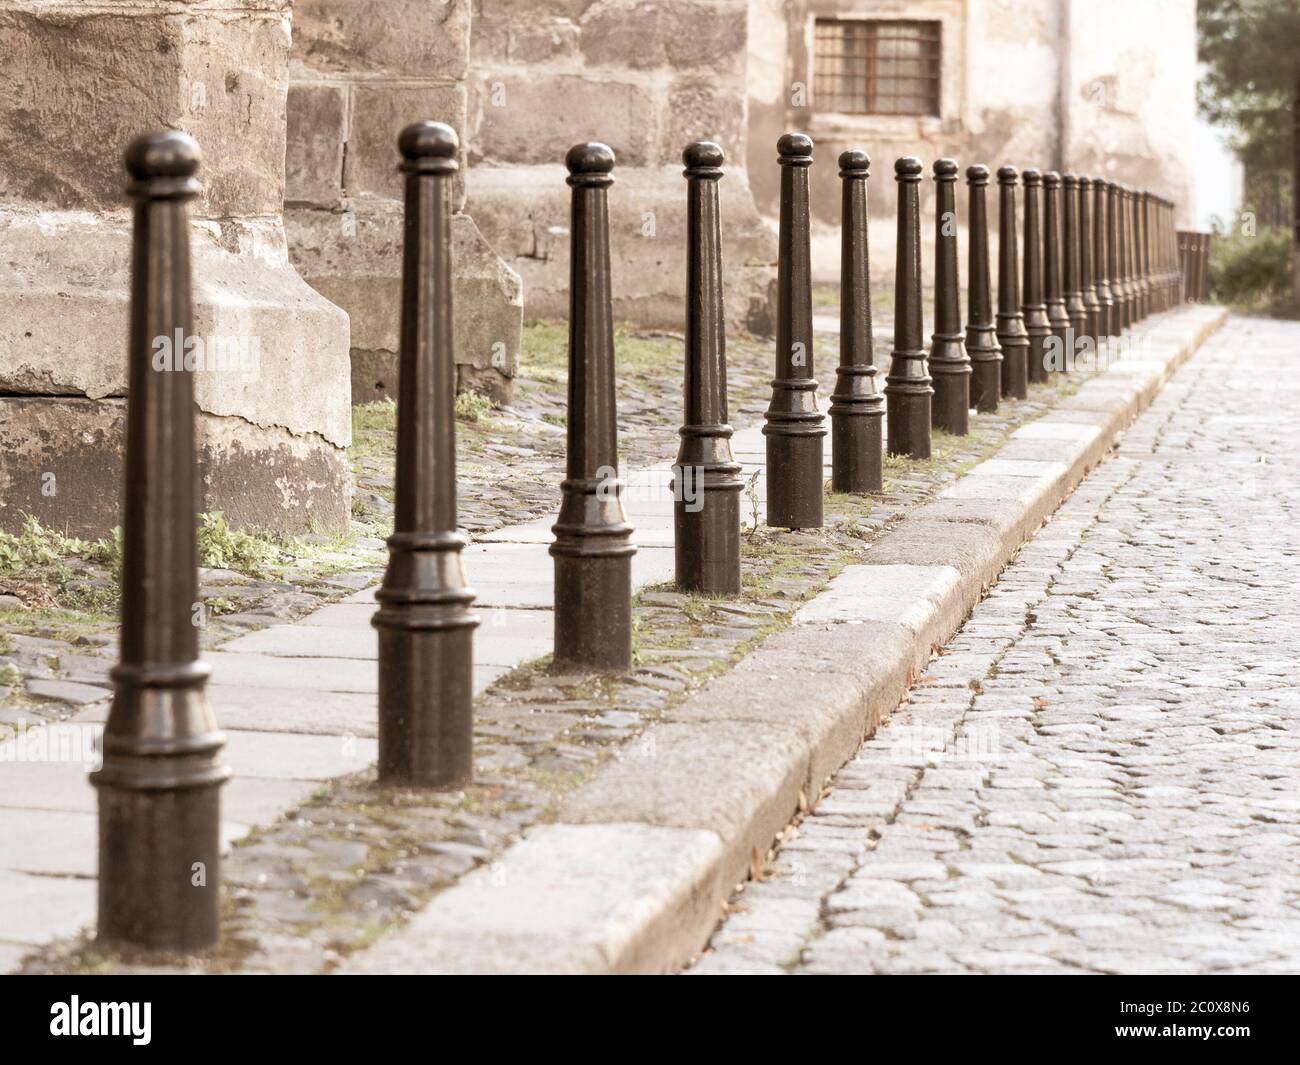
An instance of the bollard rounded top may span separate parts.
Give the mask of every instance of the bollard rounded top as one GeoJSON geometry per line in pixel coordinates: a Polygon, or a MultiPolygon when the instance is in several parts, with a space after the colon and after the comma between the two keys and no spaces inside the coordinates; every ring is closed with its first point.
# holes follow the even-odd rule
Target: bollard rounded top
{"type": "Polygon", "coordinates": [[[897,180],[919,180],[923,170],[923,165],[920,159],[914,156],[905,156],[896,160],[894,168],[897,180]]]}
{"type": "Polygon", "coordinates": [[[130,142],[124,154],[125,166],[132,177],[141,180],[164,177],[191,177],[196,173],[201,161],[201,153],[197,142],[186,133],[176,130],[166,130],[139,135],[130,142]]]}
{"type": "Polygon", "coordinates": [[[425,120],[407,125],[399,134],[398,147],[403,159],[400,169],[408,173],[436,173],[454,171],[459,168],[455,158],[459,148],[459,139],[454,129],[445,123],[425,120]]]}
{"type": "Polygon", "coordinates": [[[130,142],[124,154],[124,164],[133,182],[128,191],[149,196],[166,195],[170,192],[191,195],[198,191],[197,182],[193,180],[201,161],[201,151],[196,141],[182,130],[165,130],[147,133],[136,137],[130,142]]]}
{"type": "Polygon", "coordinates": [[[1038,169],[1033,167],[1024,169],[1021,176],[1023,184],[1027,186],[1037,186],[1042,184],[1043,178],[1042,172],[1038,169]]]}
{"type": "Polygon", "coordinates": [[[935,161],[933,165],[933,171],[936,179],[955,179],[959,168],[957,161],[951,158],[944,157],[935,161]]]}
{"type": "Polygon", "coordinates": [[[1078,176],[1072,173],[1065,173],[1061,175],[1061,182],[1064,187],[1073,187],[1078,185],[1078,176]]]}
{"type": "Polygon", "coordinates": [[[990,177],[990,170],[985,164],[973,164],[967,168],[966,173],[967,182],[971,185],[987,185],[990,177]]]}
{"type": "Polygon", "coordinates": [[[725,161],[725,154],[721,146],[714,142],[702,140],[688,144],[681,155],[687,177],[721,177],[721,169],[725,161]]]}
{"type": "Polygon", "coordinates": [[[572,186],[606,187],[614,183],[610,174],[615,164],[615,155],[610,147],[600,142],[585,142],[574,145],[566,154],[565,163],[569,173],[567,183],[572,186]]]}
{"type": "Polygon", "coordinates": [[[1019,176],[1017,169],[1013,166],[1009,165],[1002,165],[997,172],[997,177],[1000,184],[1010,185],[1015,184],[1019,176]]]}
{"type": "Polygon", "coordinates": [[[796,132],[790,132],[780,137],[777,143],[778,161],[781,165],[794,166],[808,166],[812,163],[813,140],[805,134],[796,132]]]}
{"type": "Polygon", "coordinates": [[[1094,180],[1091,176],[1083,175],[1078,175],[1077,181],[1080,188],[1085,190],[1089,188],[1094,184],[1094,180]]]}
{"type": "Polygon", "coordinates": [[[858,149],[848,149],[840,154],[838,161],[840,169],[840,176],[846,178],[865,177],[869,175],[870,158],[864,150],[858,149]]]}
{"type": "Polygon", "coordinates": [[[1060,186],[1062,181],[1061,176],[1057,171],[1047,171],[1043,176],[1043,183],[1046,188],[1056,188],[1060,186]]]}

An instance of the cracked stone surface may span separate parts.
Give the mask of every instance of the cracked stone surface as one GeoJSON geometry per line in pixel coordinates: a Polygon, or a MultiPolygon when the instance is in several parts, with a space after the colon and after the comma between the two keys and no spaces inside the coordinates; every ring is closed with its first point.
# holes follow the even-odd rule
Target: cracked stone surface
{"type": "Polygon", "coordinates": [[[788,829],[763,878],[742,887],[694,973],[1295,972],[1300,966],[1300,828],[1300,604],[1295,597],[1298,550],[1292,533],[1300,517],[1300,445],[1281,415],[1300,406],[1300,381],[1286,369],[1300,358],[1300,324],[1234,318],[1185,365],[1104,462],[1025,547],[891,720],[839,774],[811,811],[788,829]]]}

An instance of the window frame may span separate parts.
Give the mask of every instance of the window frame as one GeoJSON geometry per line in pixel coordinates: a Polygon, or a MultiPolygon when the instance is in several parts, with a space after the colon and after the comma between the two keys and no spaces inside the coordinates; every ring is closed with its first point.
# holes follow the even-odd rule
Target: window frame
{"type": "MultiPolygon", "coordinates": [[[[818,15],[812,18],[810,59],[812,68],[811,101],[815,113],[845,117],[854,120],[940,120],[944,110],[944,20],[939,18],[888,18],[860,16],[818,15]],[[881,60],[876,50],[882,38],[874,32],[880,26],[913,28],[919,31],[915,37],[901,37],[933,46],[933,56],[919,56],[920,61],[934,64],[931,72],[906,78],[910,82],[923,81],[922,91],[902,97],[897,93],[890,93],[887,98],[925,98],[929,110],[878,110],[879,84],[890,81],[873,72],[881,60]],[[863,58],[867,67],[860,89],[864,110],[843,110],[839,106],[852,96],[843,92],[818,91],[818,82],[823,77],[835,77],[843,80],[847,75],[821,75],[821,61],[828,57],[819,53],[818,44],[823,39],[818,32],[819,27],[828,25],[864,27],[864,36],[871,42],[867,53],[863,58]],[[820,102],[824,95],[833,99],[836,106],[823,106],[820,102]]],[[[908,57],[886,57],[895,59],[908,57]]]]}

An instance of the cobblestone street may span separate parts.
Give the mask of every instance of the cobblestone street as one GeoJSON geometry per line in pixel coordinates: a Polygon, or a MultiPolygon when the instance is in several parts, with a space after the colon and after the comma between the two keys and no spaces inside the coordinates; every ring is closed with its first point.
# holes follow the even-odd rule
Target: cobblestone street
{"type": "Polygon", "coordinates": [[[1183,367],[1105,461],[1024,548],[898,710],[787,835],[764,877],[741,890],[696,972],[1292,972],[1300,966],[1300,635],[1295,529],[1300,518],[1300,450],[1293,424],[1300,403],[1300,325],[1235,317],[1183,367]]]}

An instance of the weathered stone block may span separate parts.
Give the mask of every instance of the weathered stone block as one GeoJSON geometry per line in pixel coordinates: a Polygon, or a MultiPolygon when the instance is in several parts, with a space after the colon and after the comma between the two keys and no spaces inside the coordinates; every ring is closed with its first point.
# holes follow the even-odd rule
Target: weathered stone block
{"type": "Polygon", "coordinates": [[[540,19],[511,25],[509,31],[509,59],[518,63],[535,63],[571,60],[578,58],[581,33],[577,25],[566,19],[540,19]]]}
{"type": "MultiPolygon", "coordinates": [[[[397,139],[401,129],[413,122],[428,119],[444,122],[454,127],[465,144],[466,91],[462,84],[411,86],[362,82],[352,86],[352,109],[351,130],[344,173],[348,196],[374,196],[400,199],[403,194],[403,182],[398,170],[397,139]]],[[[457,175],[455,200],[457,205],[463,202],[464,171],[457,175]]]]}
{"type": "MultiPolygon", "coordinates": [[[[206,421],[211,472],[205,478],[205,506],[268,529],[302,529],[311,514],[320,526],[345,527],[350,492],[343,449],[350,443],[347,317],[309,288],[287,263],[282,230],[275,223],[196,222],[192,242],[196,337],[239,356],[195,375],[195,401],[206,421]],[[272,498],[285,505],[278,518],[272,498]]],[[[9,393],[0,470],[0,522],[11,526],[26,509],[57,525],[100,534],[113,525],[120,474],[103,465],[116,446],[107,443],[116,431],[112,404],[125,394],[130,234],[125,214],[97,217],[30,210],[0,214],[0,233],[16,267],[0,285],[6,315],[0,316],[0,393],[9,393]],[[41,496],[39,475],[50,471],[84,485],[81,490],[51,498],[41,496]]]]}
{"type": "Polygon", "coordinates": [[[706,4],[685,0],[646,3],[625,1],[603,5],[582,22],[582,53],[588,63],[641,69],[669,66],[681,69],[707,69],[715,77],[743,73],[746,55],[745,34],[737,31],[747,23],[747,4],[741,0],[720,0],[706,4]]]}
{"type": "Polygon", "coordinates": [[[285,200],[289,203],[305,203],[327,208],[336,206],[342,198],[344,148],[348,138],[347,121],[347,89],[340,85],[321,83],[298,83],[289,86],[287,110],[286,177],[285,200]]]}
{"type": "MultiPolygon", "coordinates": [[[[286,226],[296,266],[311,285],[350,314],[352,340],[352,399],[356,404],[395,394],[400,315],[400,272],[402,253],[402,205],[393,199],[358,202],[344,215],[294,208],[286,212],[286,226]]],[[[478,390],[502,402],[509,402],[511,382],[517,367],[522,325],[522,293],[519,277],[491,248],[469,215],[461,214],[452,218],[454,344],[461,387],[478,390]]]]}
{"type": "MultiPolygon", "coordinates": [[[[94,538],[106,535],[121,522],[126,403],[122,398],[18,397],[0,397],[0,529],[13,530],[22,524],[24,514],[32,514],[44,525],[70,535],[94,538]]],[[[240,419],[199,413],[196,428],[200,476],[200,509],[223,512],[230,524],[286,532],[346,530],[350,517],[350,474],[345,451],[314,434],[297,435],[276,427],[261,427],[240,419]]]]}
{"type": "Polygon", "coordinates": [[[517,165],[562,162],[566,151],[576,142],[599,139],[613,148],[620,167],[648,165],[657,155],[653,134],[657,126],[656,103],[643,86],[603,78],[565,75],[541,79],[510,76],[477,78],[468,137],[462,139],[472,163],[487,160],[517,165]]]}
{"type": "MultiPolygon", "coordinates": [[[[602,0],[532,0],[529,4],[529,17],[563,17],[577,21],[591,8],[602,2],[602,0]]],[[[519,14],[519,0],[479,0],[473,28],[476,34],[481,21],[499,20],[519,14]]]]}
{"type": "MultiPolygon", "coordinates": [[[[254,371],[201,373],[195,380],[195,401],[204,410],[298,433],[316,433],[340,447],[350,443],[346,315],[316,294],[288,264],[283,232],[278,224],[196,222],[192,234],[192,269],[195,304],[195,335],[205,340],[242,341],[257,355],[254,371]]],[[[130,238],[129,222],[122,214],[89,220],[85,216],[31,211],[0,216],[0,231],[15,266],[0,284],[0,298],[8,309],[0,319],[0,392],[81,395],[98,398],[125,394],[130,238]]]]}
{"type": "Polygon", "coordinates": [[[422,78],[434,77],[450,81],[464,79],[468,65],[471,13],[469,0],[370,0],[364,4],[351,0],[295,0],[293,15],[294,55],[308,66],[318,71],[371,74],[382,73],[422,78]]]}
{"type": "Polygon", "coordinates": [[[664,119],[664,131],[660,149],[660,162],[669,165],[679,164],[684,147],[694,140],[711,140],[721,144],[729,159],[738,159],[745,141],[745,105],[743,96],[725,85],[719,86],[714,80],[692,80],[675,82],[669,90],[668,105],[664,119]]]}
{"type": "Polygon", "coordinates": [[[183,15],[187,5],[169,2],[121,13],[87,12],[78,4],[0,11],[0,35],[7,56],[0,68],[0,120],[0,201],[20,200],[56,208],[105,209],[122,205],[121,151],[129,139],[147,127],[182,127],[198,140],[204,152],[203,191],[194,214],[218,217],[278,213],[283,196],[285,60],[289,41],[286,3],[258,0],[244,18],[229,21],[183,15]]]}

